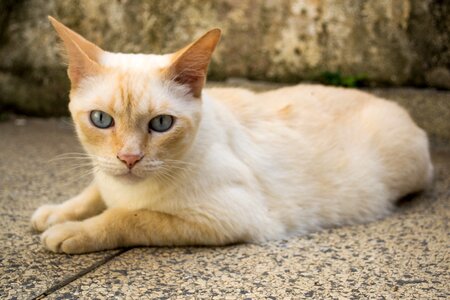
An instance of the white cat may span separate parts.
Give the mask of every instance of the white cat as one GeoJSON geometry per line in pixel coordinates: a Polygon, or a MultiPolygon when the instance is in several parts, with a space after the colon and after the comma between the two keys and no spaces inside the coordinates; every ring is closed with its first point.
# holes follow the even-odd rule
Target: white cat
{"type": "Polygon", "coordinates": [[[315,231],[326,227],[372,221],[388,215],[398,197],[424,189],[430,183],[433,171],[425,132],[415,125],[405,110],[395,104],[359,91],[315,85],[300,85],[258,94],[243,89],[219,88],[202,91],[211,55],[220,37],[220,31],[214,28],[195,42],[173,54],[155,55],[110,53],[102,50],[54,19],[50,18],[67,51],[69,63],[68,73],[72,84],[69,106],[79,139],[90,157],[95,171],[95,179],[81,194],[60,205],[44,205],[33,214],[32,223],[35,229],[43,231],[42,240],[45,247],[54,252],[79,253],[137,245],[220,245],[239,242],[257,242],[315,231]]]}

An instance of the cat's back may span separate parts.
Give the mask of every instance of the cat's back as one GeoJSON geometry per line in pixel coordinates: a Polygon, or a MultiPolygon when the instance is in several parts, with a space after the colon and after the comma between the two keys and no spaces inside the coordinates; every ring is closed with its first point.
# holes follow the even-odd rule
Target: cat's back
{"type": "Polygon", "coordinates": [[[310,120],[316,123],[321,121],[325,122],[332,118],[350,116],[364,108],[364,107],[380,100],[369,94],[356,90],[308,84],[299,84],[299,85],[281,88],[261,93],[256,93],[246,89],[240,88],[212,88],[207,90],[208,95],[210,95],[217,101],[228,107],[239,119],[245,123],[250,120],[252,124],[259,119],[265,119],[269,118],[274,122],[280,121],[285,122],[303,120],[304,123],[310,120]]]}
{"type": "Polygon", "coordinates": [[[358,90],[309,84],[299,84],[299,85],[281,88],[267,92],[257,93],[241,88],[214,88],[206,91],[214,100],[227,108],[243,128],[251,135],[251,139],[261,146],[265,144],[270,148],[273,144],[286,145],[285,149],[296,147],[305,148],[305,144],[312,145],[314,150],[321,152],[319,148],[326,152],[330,147],[338,145],[342,148],[347,148],[356,143],[387,129],[383,124],[391,123],[387,127],[400,128],[407,127],[413,130],[417,128],[404,109],[394,103],[358,90]]]}

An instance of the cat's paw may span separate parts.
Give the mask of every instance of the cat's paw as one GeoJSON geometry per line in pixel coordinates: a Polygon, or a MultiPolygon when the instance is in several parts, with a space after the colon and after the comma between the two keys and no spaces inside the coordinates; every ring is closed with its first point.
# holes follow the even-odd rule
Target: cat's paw
{"type": "Polygon", "coordinates": [[[77,254],[95,251],[98,250],[95,240],[90,236],[88,230],[85,229],[83,222],[65,222],[67,223],[58,224],[46,230],[41,237],[42,244],[49,250],[58,253],[77,254]]]}
{"type": "Polygon", "coordinates": [[[40,207],[34,212],[31,218],[31,224],[34,230],[41,232],[54,225],[69,220],[68,216],[61,207],[61,205],[48,204],[40,207]]]}

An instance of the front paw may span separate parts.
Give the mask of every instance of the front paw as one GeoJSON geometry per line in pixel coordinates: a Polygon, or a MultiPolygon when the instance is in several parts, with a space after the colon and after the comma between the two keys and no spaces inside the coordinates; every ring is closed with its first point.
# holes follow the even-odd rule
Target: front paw
{"type": "Polygon", "coordinates": [[[48,204],[40,207],[34,212],[31,218],[31,224],[34,230],[41,232],[54,225],[60,223],[67,221],[69,218],[60,205],[48,204]]]}
{"type": "Polygon", "coordinates": [[[88,232],[84,227],[83,222],[67,222],[62,224],[58,224],[46,230],[41,237],[42,244],[49,250],[58,253],[76,254],[90,252],[98,250],[97,248],[98,244],[88,233],[88,232]]]}

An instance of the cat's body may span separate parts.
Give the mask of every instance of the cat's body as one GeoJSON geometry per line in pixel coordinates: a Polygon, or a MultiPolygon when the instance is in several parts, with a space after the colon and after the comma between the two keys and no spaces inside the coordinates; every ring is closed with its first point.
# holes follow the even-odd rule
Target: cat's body
{"type": "MultiPolygon", "coordinates": [[[[398,197],[424,189],[431,180],[432,171],[426,135],[398,105],[359,91],[315,85],[301,85],[258,94],[243,89],[219,88],[204,90],[200,97],[197,84],[190,78],[179,85],[161,79],[160,72],[174,62],[173,56],[148,56],[104,53],[97,58],[100,65],[115,70],[103,72],[100,79],[92,76],[82,84],[70,73],[73,86],[70,107],[80,139],[87,151],[102,158],[94,158],[94,165],[99,168],[92,185],[77,197],[63,204],[42,207],[33,216],[34,227],[41,231],[49,227],[43,235],[43,243],[49,250],[77,253],[135,245],[186,245],[190,244],[219,245],[238,242],[256,242],[310,232],[332,226],[367,222],[387,216],[398,197]],[[168,136],[152,131],[144,133],[139,129],[155,115],[168,112],[178,118],[168,136]],[[100,130],[88,125],[86,113],[96,109],[108,111],[118,120],[111,128],[100,130]],[[119,157],[124,148],[128,152],[145,151],[126,173],[119,157]],[[106,142],[114,149],[102,150],[106,142]],[[87,219],[80,222],[69,221],[87,219]]],[[[176,60],[187,52],[174,55],[176,60]]]]}

